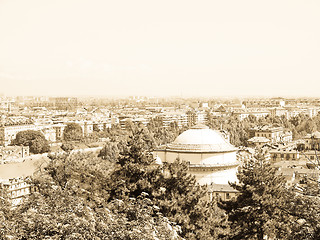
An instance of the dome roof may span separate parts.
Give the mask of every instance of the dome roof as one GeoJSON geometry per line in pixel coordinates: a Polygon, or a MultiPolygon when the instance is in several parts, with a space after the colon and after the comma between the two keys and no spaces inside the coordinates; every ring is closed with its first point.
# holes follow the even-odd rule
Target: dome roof
{"type": "Polygon", "coordinates": [[[213,130],[209,129],[206,125],[197,125],[184,132],[177,137],[173,143],[167,145],[167,149],[172,150],[178,151],[201,152],[225,152],[236,151],[237,149],[232,145],[224,138],[220,132],[213,130]]]}

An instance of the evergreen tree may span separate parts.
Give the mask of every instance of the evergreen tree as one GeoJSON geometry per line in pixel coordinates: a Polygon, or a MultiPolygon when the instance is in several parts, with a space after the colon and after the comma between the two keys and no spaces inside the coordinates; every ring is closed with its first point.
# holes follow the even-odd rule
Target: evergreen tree
{"type": "Polygon", "coordinates": [[[166,163],[163,167],[155,165],[153,156],[151,155],[147,137],[140,130],[130,137],[127,147],[120,155],[116,169],[111,175],[110,190],[110,200],[119,199],[126,201],[131,197],[135,198],[144,192],[148,194],[149,198],[160,208],[160,212],[171,221],[176,223],[181,226],[182,231],[181,235],[188,239],[216,239],[223,236],[228,229],[226,224],[224,212],[218,209],[215,202],[208,202],[206,199],[206,187],[202,187],[197,184],[195,177],[188,174],[188,166],[184,163],[178,160],[173,163],[166,163]]]}
{"type": "Polygon", "coordinates": [[[150,146],[152,146],[150,136],[146,135],[143,129],[136,129],[132,136],[130,136],[126,147],[124,147],[117,161],[117,166],[111,175],[110,189],[110,193],[111,199],[129,197],[135,197],[139,196],[142,192],[146,192],[151,194],[153,186],[152,183],[154,183],[158,177],[160,173],[160,169],[157,167],[153,167],[154,160],[152,155],[150,151],[150,146]]]}
{"type": "Polygon", "coordinates": [[[216,206],[216,202],[208,200],[207,186],[200,186],[196,181],[195,177],[189,174],[187,164],[178,159],[172,163],[165,163],[163,168],[164,174],[159,182],[161,187],[157,193],[154,193],[155,201],[160,208],[162,213],[172,221],[173,221],[180,225],[182,229],[182,236],[187,239],[222,239],[228,231],[228,227],[226,221],[226,216],[224,212],[216,206]]]}
{"type": "Polygon", "coordinates": [[[285,186],[285,180],[281,175],[277,174],[277,170],[270,165],[264,153],[260,151],[256,156],[243,164],[239,170],[238,176],[239,182],[230,184],[239,192],[237,199],[233,201],[223,203],[221,205],[227,212],[231,230],[229,239],[257,239],[261,240],[267,237],[273,239],[298,239],[291,237],[302,231],[303,226],[298,222],[301,220],[310,222],[304,213],[304,209],[308,206],[303,199],[285,186]]]}

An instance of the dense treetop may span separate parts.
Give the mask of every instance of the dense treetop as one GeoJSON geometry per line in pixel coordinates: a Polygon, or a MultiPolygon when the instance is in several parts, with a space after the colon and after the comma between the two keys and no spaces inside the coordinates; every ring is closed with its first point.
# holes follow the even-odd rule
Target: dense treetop
{"type": "MultiPolygon", "coordinates": [[[[207,186],[198,186],[194,176],[188,175],[188,165],[178,159],[173,163],[155,164],[151,151],[156,146],[172,141],[183,129],[174,124],[169,127],[170,131],[165,130],[159,121],[155,120],[146,127],[141,124],[130,124],[129,129],[123,130],[116,126],[101,133],[110,140],[99,153],[73,153],[67,142],[64,147],[65,152],[59,155],[52,155],[47,167],[33,176],[31,182],[37,190],[28,197],[22,204],[15,208],[10,208],[4,192],[0,197],[0,238],[27,239],[195,239],[263,239],[267,237],[273,239],[317,239],[320,234],[320,203],[317,197],[300,194],[288,187],[283,179],[265,158],[264,152],[257,152],[256,156],[243,164],[239,169],[238,175],[239,183],[230,183],[239,193],[238,198],[229,202],[207,201],[207,186]],[[163,134],[163,138],[155,137],[163,134]]],[[[236,120],[230,120],[229,124],[236,124],[236,120]]],[[[248,119],[248,127],[252,119],[248,119]]],[[[241,128],[241,123],[237,123],[241,128]]]]}
{"type": "Polygon", "coordinates": [[[68,123],[64,129],[63,134],[63,139],[66,141],[81,141],[83,138],[83,131],[81,127],[78,123],[68,123]]]}
{"type": "Polygon", "coordinates": [[[47,141],[42,133],[38,131],[30,130],[25,130],[27,131],[22,131],[17,133],[16,138],[12,141],[11,145],[18,145],[29,146],[29,148],[30,152],[35,154],[47,152],[51,149],[50,148],[48,141],[47,141]]]}

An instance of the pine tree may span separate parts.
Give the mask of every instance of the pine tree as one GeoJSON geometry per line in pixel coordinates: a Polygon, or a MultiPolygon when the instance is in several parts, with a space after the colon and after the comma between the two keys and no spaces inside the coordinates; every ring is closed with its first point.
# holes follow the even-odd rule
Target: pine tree
{"type": "Polygon", "coordinates": [[[297,213],[300,208],[295,205],[298,197],[293,192],[286,188],[284,178],[280,175],[276,173],[276,169],[272,167],[266,158],[264,153],[260,152],[254,157],[242,165],[238,174],[239,183],[234,183],[230,185],[240,192],[236,200],[224,203],[222,206],[227,212],[232,231],[228,239],[263,239],[266,237],[278,239],[284,239],[292,233],[292,227],[297,225],[297,221],[302,217],[297,213]]]}
{"type": "Polygon", "coordinates": [[[216,239],[224,235],[228,229],[226,225],[226,218],[223,211],[218,209],[215,202],[208,202],[205,197],[207,193],[205,185],[202,187],[197,184],[195,177],[188,174],[188,165],[178,160],[173,163],[165,163],[163,167],[155,165],[153,156],[151,155],[148,141],[152,141],[141,129],[128,140],[127,148],[121,153],[117,163],[117,167],[111,176],[110,189],[110,197],[109,201],[120,199],[126,202],[131,198],[136,198],[143,193],[147,193],[149,198],[160,208],[160,212],[171,221],[176,223],[181,226],[181,235],[187,239],[216,239]]]}
{"type": "Polygon", "coordinates": [[[165,163],[163,170],[164,174],[163,178],[159,182],[162,190],[155,195],[155,201],[160,208],[162,213],[172,221],[180,225],[182,229],[182,236],[187,239],[215,239],[222,238],[228,231],[228,227],[226,223],[226,216],[222,210],[217,207],[216,202],[211,202],[207,200],[207,186],[200,186],[196,181],[195,177],[187,172],[188,168],[187,164],[178,159],[172,163],[165,163]]]}
{"type": "Polygon", "coordinates": [[[153,190],[153,183],[157,181],[160,173],[160,168],[151,165],[155,162],[150,151],[150,146],[152,146],[152,139],[143,131],[146,129],[136,129],[130,137],[127,143],[127,146],[123,148],[117,161],[117,166],[111,175],[110,188],[110,199],[122,198],[127,197],[135,197],[139,196],[142,192],[146,192],[150,195],[153,190]]]}

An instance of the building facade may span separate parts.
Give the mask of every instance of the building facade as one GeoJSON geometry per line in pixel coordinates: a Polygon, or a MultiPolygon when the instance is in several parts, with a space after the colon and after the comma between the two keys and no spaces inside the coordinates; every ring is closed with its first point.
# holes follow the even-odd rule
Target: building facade
{"type": "Polygon", "coordinates": [[[13,205],[17,205],[21,202],[23,198],[31,193],[31,185],[26,182],[25,179],[19,178],[14,178],[12,179],[0,180],[0,188],[4,189],[6,190],[13,205]]]}
{"type": "Polygon", "coordinates": [[[281,127],[263,126],[261,127],[257,127],[250,129],[249,134],[250,137],[264,137],[270,140],[270,143],[278,143],[282,142],[283,143],[287,143],[292,141],[292,132],[288,131],[281,127]]]}

